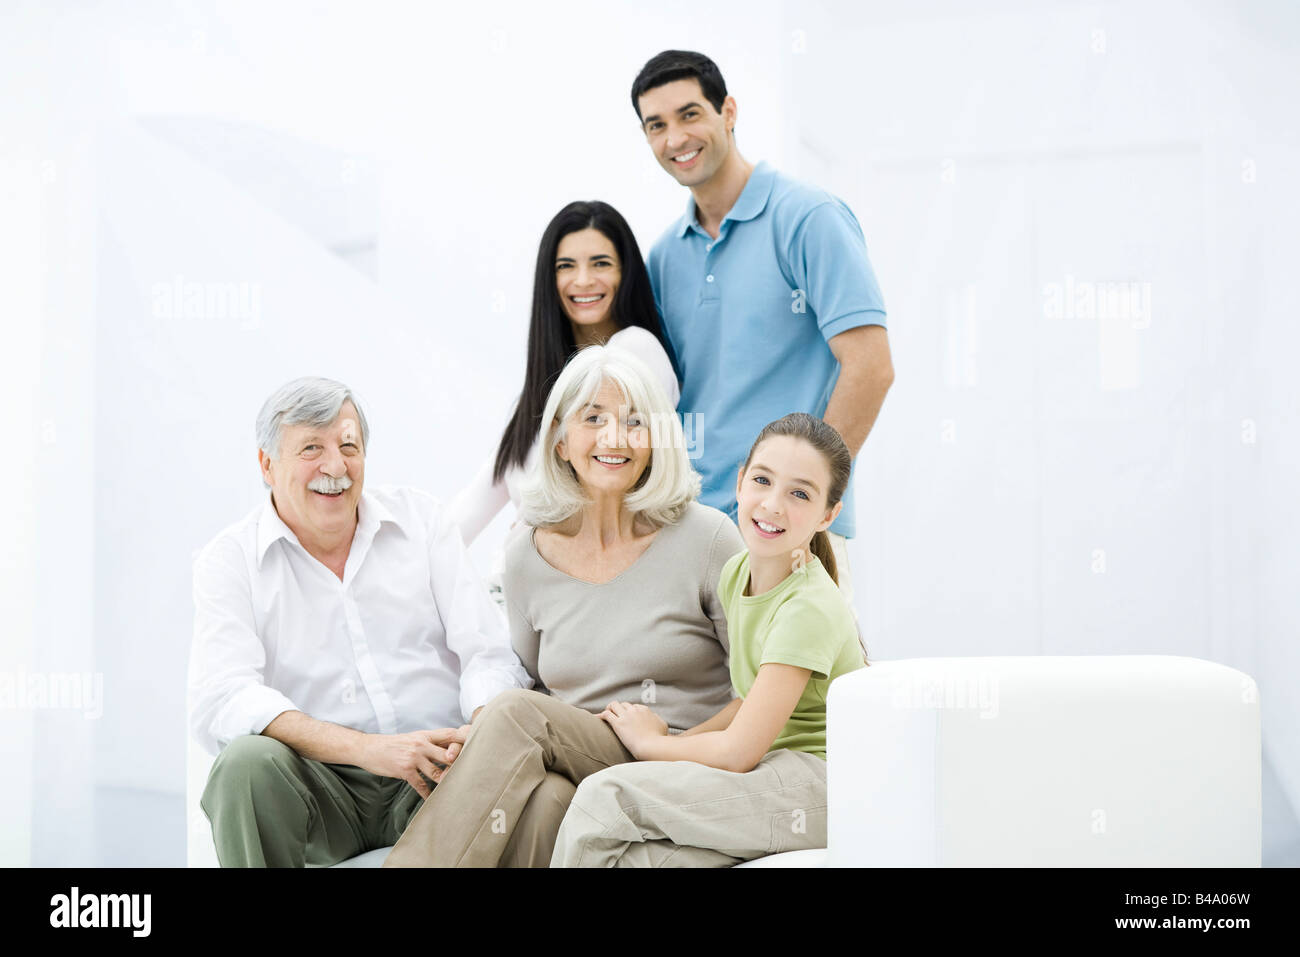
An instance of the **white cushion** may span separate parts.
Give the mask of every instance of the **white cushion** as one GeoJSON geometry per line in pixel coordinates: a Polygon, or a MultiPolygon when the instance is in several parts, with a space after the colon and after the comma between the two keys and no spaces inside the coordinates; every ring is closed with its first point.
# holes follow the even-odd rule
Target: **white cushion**
{"type": "Polygon", "coordinates": [[[332,866],[336,868],[380,868],[393,847],[389,846],[368,851],[349,859],[340,862],[332,866]]]}
{"type": "Polygon", "coordinates": [[[1258,867],[1261,859],[1261,761],[1259,708],[1254,680],[1231,668],[1203,660],[1169,656],[922,658],[881,662],[835,680],[828,697],[828,837],[830,866],[969,866],[1258,867]]]}
{"type": "Polygon", "coordinates": [[[752,867],[791,868],[813,868],[826,866],[827,849],[823,848],[816,848],[768,855],[735,865],[739,868],[752,867]]]}

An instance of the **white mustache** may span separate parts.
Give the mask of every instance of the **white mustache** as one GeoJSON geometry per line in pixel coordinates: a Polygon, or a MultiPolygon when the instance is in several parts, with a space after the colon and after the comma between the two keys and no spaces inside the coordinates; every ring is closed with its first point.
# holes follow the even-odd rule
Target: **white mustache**
{"type": "Polygon", "coordinates": [[[326,476],[320,476],[312,480],[308,486],[309,490],[331,494],[347,491],[354,484],[347,475],[337,478],[326,476]]]}

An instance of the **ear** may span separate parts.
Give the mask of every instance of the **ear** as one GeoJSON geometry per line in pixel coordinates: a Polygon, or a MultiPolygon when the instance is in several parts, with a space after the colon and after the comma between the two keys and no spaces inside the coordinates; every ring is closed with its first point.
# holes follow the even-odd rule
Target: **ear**
{"type": "Polygon", "coordinates": [[[264,481],[268,486],[273,485],[271,478],[271,470],[272,460],[264,451],[258,448],[258,457],[259,467],[264,481]]]}
{"type": "Polygon", "coordinates": [[[744,474],[745,470],[743,464],[737,471],[736,492],[738,499],[739,497],[743,483],[744,474]]]}
{"type": "Polygon", "coordinates": [[[815,531],[825,531],[835,521],[843,507],[843,499],[834,506],[834,508],[828,511],[825,520],[816,526],[815,531]]]}
{"type": "Polygon", "coordinates": [[[738,113],[738,107],[734,96],[728,95],[724,100],[722,111],[726,128],[729,133],[734,133],[735,126],[738,113]]]}

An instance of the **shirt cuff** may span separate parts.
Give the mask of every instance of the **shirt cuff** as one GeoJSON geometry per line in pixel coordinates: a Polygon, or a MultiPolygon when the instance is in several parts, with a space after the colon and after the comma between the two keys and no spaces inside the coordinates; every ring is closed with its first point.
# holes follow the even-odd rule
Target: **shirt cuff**
{"type": "Polygon", "coordinates": [[[850,329],[866,325],[875,325],[886,326],[886,315],[884,311],[872,309],[858,311],[845,315],[837,317],[819,325],[824,338],[828,341],[835,336],[850,329]]]}
{"type": "Polygon", "coordinates": [[[259,734],[279,715],[287,711],[299,710],[290,699],[278,691],[265,685],[256,684],[245,687],[236,692],[221,710],[213,724],[213,735],[220,746],[224,747],[237,737],[249,734],[259,734]]]}

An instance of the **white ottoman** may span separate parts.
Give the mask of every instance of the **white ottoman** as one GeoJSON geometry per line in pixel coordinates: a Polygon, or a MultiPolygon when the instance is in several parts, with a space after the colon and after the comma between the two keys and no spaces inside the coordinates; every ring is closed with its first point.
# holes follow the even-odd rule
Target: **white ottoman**
{"type": "Polygon", "coordinates": [[[922,658],[880,662],[836,680],[828,697],[828,866],[982,866],[1259,867],[1261,858],[1261,758],[1259,709],[1255,681],[1239,671],[1203,660],[1171,656],[922,658]]]}

